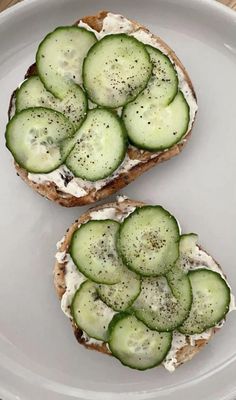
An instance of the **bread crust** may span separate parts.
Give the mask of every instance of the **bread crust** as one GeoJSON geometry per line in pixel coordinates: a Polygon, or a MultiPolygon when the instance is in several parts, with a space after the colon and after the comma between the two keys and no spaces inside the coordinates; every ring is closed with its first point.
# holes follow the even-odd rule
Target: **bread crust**
{"type": "MultiPolygon", "coordinates": [[[[15,166],[17,173],[25,182],[37,192],[43,196],[63,206],[68,207],[81,206],[93,203],[109,196],[115,193],[133,181],[139,176],[161,162],[166,161],[180,153],[190,137],[192,131],[190,131],[181,142],[171,147],[169,150],[160,152],[155,155],[152,152],[140,150],[137,148],[130,147],[128,150],[128,154],[131,159],[140,160],[140,162],[127,171],[122,173],[97,191],[95,188],[87,189],[87,194],[79,198],[61,191],[53,182],[36,183],[28,178],[28,172],[16,163],[15,166]]],[[[151,36],[163,47],[174,62],[182,71],[195,99],[197,98],[189,76],[184,67],[174,52],[162,39],[155,35],[151,36]]],[[[100,31],[103,25],[103,21],[109,12],[106,11],[102,11],[94,16],[89,16],[82,18],[82,21],[97,31],[100,31]]],[[[25,76],[26,78],[30,76],[37,75],[37,68],[35,63],[28,70],[25,76]]],[[[135,30],[141,29],[149,33],[149,30],[135,21],[131,21],[135,30]]],[[[9,109],[9,116],[12,108],[12,97],[9,109]]],[[[80,20],[75,23],[78,24],[80,20]]]]}
{"type": "MultiPolygon", "coordinates": [[[[118,213],[124,212],[127,206],[132,206],[136,207],[144,205],[144,203],[127,199],[123,200],[125,201],[119,202],[114,202],[105,204],[92,208],[85,213],[81,215],[79,219],[74,222],[67,230],[65,237],[58,250],[60,252],[67,252],[72,238],[73,233],[75,232],[79,225],[84,223],[91,219],[91,212],[100,210],[111,207],[116,209],[118,213]]],[[[201,339],[195,340],[194,345],[191,345],[190,340],[188,344],[179,349],[176,355],[176,366],[178,366],[193,358],[209,341],[213,335],[217,330],[217,328],[211,328],[211,336],[207,339],[201,339]]],[[[54,267],[54,284],[58,298],[61,299],[66,290],[65,275],[65,269],[66,261],[61,263],[57,261],[54,267]]],[[[102,345],[98,345],[95,343],[88,343],[83,335],[83,331],[71,320],[72,327],[75,336],[79,343],[89,349],[98,351],[106,354],[111,355],[111,354],[104,342],[102,345]]]]}

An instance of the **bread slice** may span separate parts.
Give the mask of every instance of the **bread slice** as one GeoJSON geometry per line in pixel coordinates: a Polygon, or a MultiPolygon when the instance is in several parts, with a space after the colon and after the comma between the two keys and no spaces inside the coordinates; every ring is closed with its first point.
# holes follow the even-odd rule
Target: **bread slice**
{"type": "MultiPolygon", "coordinates": [[[[127,199],[98,206],[89,210],[85,213],[68,228],[65,236],[60,243],[59,252],[67,252],[73,235],[79,224],[85,223],[91,219],[91,213],[100,210],[107,208],[115,208],[117,213],[125,214],[127,207],[131,206],[135,207],[144,205],[144,203],[127,199]]],[[[190,340],[177,351],[175,367],[180,365],[193,358],[209,341],[214,334],[219,328],[211,328],[209,331],[210,333],[207,339],[201,338],[194,340],[194,345],[190,340]]],[[[54,268],[54,284],[58,298],[61,299],[66,290],[65,276],[66,270],[66,262],[60,262],[56,261],[54,268]]],[[[87,338],[83,335],[83,331],[71,319],[72,328],[74,332],[75,336],[79,343],[92,350],[96,350],[106,354],[111,355],[105,343],[101,343],[101,345],[92,342],[88,342],[87,338]]]]}
{"type": "MultiPolygon", "coordinates": [[[[156,165],[173,157],[179,154],[189,139],[191,132],[190,130],[182,140],[182,141],[167,150],[156,153],[140,150],[131,146],[128,148],[128,155],[130,159],[139,160],[139,162],[127,171],[121,173],[113,179],[107,182],[102,188],[96,189],[96,186],[90,185],[86,190],[87,194],[81,197],[76,197],[73,195],[61,191],[54,182],[49,181],[41,183],[35,183],[33,180],[29,179],[27,171],[15,163],[15,167],[18,175],[30,186],[37,192],[43,196],[63,206],[69,207],[86,205],[102,199],[120,190],[134,180],[143,173],[156,165]]],[[[196,96],[191,81],[184,67],[172,49],[157,36],[152,35],[153,38],[161,48],[165,49],[166,53],[170,56],[175,64],[182,72],[185,82],[187,82],[189,89],[195,100],[196,96]]],[[[100,31],[102,28],[104,19],[108,13],[107,11],[102,11],[94,16],[89,16],[82,18],[82,21],[90,26],[93,30],[100,31]]],[[[147,32],[150,32],[147,28],[132,20],[133,31],[140,30],[147,32]]],[[[35,63],[28,70],[25,77],[37,75],[37,68],[35,63]]],[[[14,107],[14,94],[13,94],[9,110],[9,115],[11,115],[14,107]]],[[[80,20],[75,23],[80,23],[80,20]]]]}

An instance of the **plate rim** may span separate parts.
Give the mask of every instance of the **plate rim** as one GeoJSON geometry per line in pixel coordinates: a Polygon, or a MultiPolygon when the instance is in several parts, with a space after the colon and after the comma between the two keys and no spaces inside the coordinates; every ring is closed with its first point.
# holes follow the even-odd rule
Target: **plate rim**
{"type": "MultiPolygon", "coordinates": [[[[2,11],[0,14],[0,24],[4,22],[7,22],[7,19],[12,17],[13,15],[18,13],[19,12],[32,6],[40,4],[41,8],[45,5],[44,4],[49,2],[46,0],[23,0],[19,2],[2,11]]],[[[216,0],[191,0],[192,3],[194,3],[200,7],[207,7],[212,8],[219,11],[221,14],[221,12],[233,19],[236,20],[236,11],[231,8],[228,6],[216,0]]],[[[188,0],[179,0],[183,2],[187,3],[188,5],[188,0]]]]}
{"type": "MultiPolygon", "coordinates": [[[[83,389],[69,387],[58,382],[50,381],[51,390],[55,391],[52,385],[53,383],[62,388],[71,388],[75,395],[83,396],[83,398],[88,400],[92,399],[101,400],[110,400],[112,395],[112,400],[121,400],[125,395],[127,399],[132,397],[132,400],[140,400],[153,399],[160,393],[164,395],[170,394],[184,384],[185,388],[192,384],[192,380],[187,380],[189,381],[179,384],[174,384],[163,391],[163,388],[150,390],[152,391],[138,392],[121,392],[117,393],[111,392],[98,392],[91,390],[84,391],[83,389]]],[[[15,18],[19,14],[30,8],[38,7],[43,8],[45,4],[48,4],[48,0],[23,0],[0,13],[0,25],[5,24],[7,29],[8,23],[11,23],[11,18],[15,18]]],[[[209,10],[211,9],[225,15],[234,21],[236,21],[236,11],[215,0],[190,0],[196,7],[205,8],[209,10]]],[[[228,358],[228,360],[215,369],[210,370],[207,374],[201,374],[194,382],[199,383],[230,365],[236,358],[236,356],[228,358]]],[[[228,393],[221,400],[231,400],[236,394],[236,384],[235,388],[228,393]]],[[[38,375],[31,371],[27,370],[35,378],[39,378],[40,382],[44,381],[46,387],[49,380],[46,378],[38,375]]],[[[7,395],[7,391],[4,387],[0,389],[0,394],[7,395]]],[[[27,379],[24,373],[16,375],[19,377],[19,376],[27,382],[27,379]]],[[[189,0],[177,0],[187,6],[189,0]]],[[[63,394],[68,395],[67,391],[63,394]]],[[[24,372],[24,366],[21,372],[24,372]]],[[[63,391],[58,392],[55,393],[63,393],[63,391]]],[[[171,0],[172,3],[176,1],[171,0]]],[[[12,375],[15,375],[13,371],[12,375]]],[[[11,395],[10,391],[8,395],[11,395]]],[[[4,400],[8,400],[5,397],[4,400]]]]}

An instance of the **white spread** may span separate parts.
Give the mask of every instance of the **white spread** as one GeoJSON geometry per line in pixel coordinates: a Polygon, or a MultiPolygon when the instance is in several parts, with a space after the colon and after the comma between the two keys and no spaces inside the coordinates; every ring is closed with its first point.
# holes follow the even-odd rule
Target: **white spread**
{"type": "Polygon", "coordinates": [[[63,236],[61,240],[56,243],[56,248],[59,249],[61,248],[61,246],[63,243],[65,239],[65,236],[63,236]]]}
{"type": "MultiPolygon", "coordinates": [[[[196,334],[187,336],[180,333],[175,330],[173,334],[173,339],[171,348],[163,364],[168,371],[173,372],[178,365],[177,358],[178,351],[185,345],[189,344],[194,347],[196,340],[202,339],[209,340],[212,333],[212,329],[208,329],[200,334],[196,334]]],[[[190,261],[185,259],[185,267],[186,271],[195,269],[204,268],[212,270],[220,274],[227,284],[230,287],[221,269],[211,256],[204,251],[200,249],[197,244],[190,261]]],[[[230,299],[229,312],[236,310],[235,302],[235,298],[231,292],[230,299]]],[[[221,320],[215,327],[220,329],[224,324],[225,320],[221,320]]]]}
{"type": "Polygon", "coordinates": [[[95,344],[94,345],[102,346],[104,342],[100,340],[95,339],[90,337],[84,332],[83,331],[82,337],[86,342],[86,344],[91,345],[95,344]]]}
{"type": "MultiPolygon", "coordinates": [[[[79,272],[72,259],[70,255],[64,251],[62,252],[58,251],[55,256],[55,257],[59,263],[65,263],[65,282],[66,290],[62,297],[61,304],[62,311],[71,319],[70,306],[71,302],[74,295],[76,291],[79,287],[87,278],[83,274],[79,272]]],[[[127,205],[124,212],[119,212],[116,208],[112,207],[106,208],[91,212],[90,215],[90,220],[97,220],[112,219],[121,222],[132,212],[135,210],[135,207],[127,205]]],[[[64,241],[65,237],[63,237],[57,244],[57,249],[59,244],[61,245],[64,241]]],[[[122,200],[120,195],[120,197],[120,203],[122,200]]]]}
{"type": "Polygon", "coordinates": [[[128,197],[124,195],[117,195],[117,198],[116,199],[118,203],[122,203],[124,201],[128,199],[128,197]]]}
{"type": "Polygon", "coordinates": [[[66,251],[62,251],[64,252],[57,252],[55,256],[56,260],[60,263],[64,263],[65,262],[67,258],[67,254],[66,251]]]}
{"type": "Polygon", "coordinates": [[[107,178],[93,182],[88,181],[74,176],[72,172],[64,165],[49,173],[43,174],[38,174],[28,173],[28,178],[32,181],[39,184],[44,183],[55,183],[58,189],[62,192],[67,193],[76,197],[81,197],[86,195],[92,189],[98,190],[105,186],[111,181],[121,174],[126,172],[133,168],[136,165],[140,163],[140,160],[130,159],[127,154],[123,162],[119,167],[109,178],[107,178]]]}
{"type": "Polygon", "coordinates": [[[171,348],[165,359],[162,364],[169,372],[174,372],[179,363],[177,359],[178,355],[178,351],[182,349],[185,346],[190,344],[191,346],[195,346],[195,342],[198,340],[202,339],[209,340],[211,336],[212,332],[212,329],[208,329],[208,330],[200,334],[196,334],[189,336],[187,336],[177,331],[173,331],[173,337],[172,341],[171,348]]]}
{"type": "Polygon", "coordinates": [[[12,119],[16,112],[16,97],[14,94],[11,100],[10,108],[9,113],[9,119],[12,119]]]}
{"type": "MultiPolygon", "coordinates": [[[[185,266],[186,270],[191,270],[195,269],[204,268],[210,269],[220,274],[222,278],[226,281],[228,286],[230,287],[223,272],[219,266],[211,256],[204,251],[200,249],[198,245],[196,245],[195,252],[194,252],[192,257],[190,261],[185,260],[185,266]]],[[[230,297],[231,299],[229,307],[229,312],[236,310],[235,302],[235,298],[232,294],[232,291],[230,297]]],[[[222,322],[219,324],[221,325],[224,323],[222,322]]]]}
{"type": "Polygon", "coordinates": [[[116,208],[111,207],[109,208],[105,208],[100,210],[94,211],[90,213],[91,219],[96,220],[103,220],[110,219],[117,220],[117,212],[116,208]]]}
{"type": "MultiPolygon", "coordinates": [[[[81,273],[78,270],[69,254],[68,253],[65,261],[65,259],[62,261],[66,262],[65,266],[66,270],[65,275],[65,282],[66,290],[62,297],[61,302],[61,308],[64,313],[70,318],[71,318],[70,306],[72,302],[73,297],[75,293],[80,286],[87,278],[81,273]]],[[[58,261],[58,255],[59,253],[56,254],[56,258],[58,261]]]]}
{"type": "Polygon", "coordinates": [[[109,34],[125,33],[128,34],[132,33],[134,30],[133,24],[129,20],[122,16],[118,14],[116,14],[108,13],[106,17],[104,18],[103,22],[103,26],[100,32],[98,32],[90,27],[89,25],[85,23],[81,20],[78,25],[79,26],[84,28],[94,33],[98,40],[109,34]]]}
{"type": "MultiPolygon", "coordinates": [[[[87,279],[83,274],[79,272],[68,253],[64,252],[56,252],[56,259],[60,262],[64,262],[66,271],[65,274],[65,280],[66,290],[62,297],[61,304],[62,311],[71,319],[70,307],[74,294],[81,284],[87,279]]],[[[188,336],[175,331],[173,333],[173,338],[171,348],[167,356],[162,364],[169,372],[173,372],[178,365],[177,357],[178,355],[178,351],[186,345],[194,346],[196,341],[200,339],[204,339],[209,340],[212,333],[212,329],[209,329],[200,334],[196,334],[188,336]]],[[[226,280],[221,269],[213,259],[212,257],[202,250],[196,245],[195,252],[193,253],[193,257],[189,263],[185,261],[185,266],[186,270],[201,268],[208,268],[221,274],[222,278],[226,280]]],[[[90,216],[92,220],[112,219],[120,222],[136,209],[134,206],[127,205],[126,209],[122,212],[120,212],[114,207],[109,207],[96,211],[91,212],[90,216]]],[[[82,337],[85,339],[86,343],[90,344],[103,345],[102,341],[91,338],[84,332],[82,337]]],[[[231,293],[231,300],[229,310],[229,312],[236,309],[234,296],[231,293]]],[[[126,196],[118,196],[117,201],[120,203],[126,200],[126,196]]],[[[226,320],[223,320],[215,326],[220,329],[226,320]]],[[[63,243],[65,236],[57,245],[63,243]]]]}
{"type": "MultiPolygon", "coordinates": [[[[131,170],[136,165],[143,161],[137,160],[131,160],[127,155],[125,160],[117,170],[108,178],[94,182],[90,182],[76,177],[69,171],[67,167],[63,165],[52,172],[47,174],[28,174],[28,178],[35,183],[54,183],[62,193],[69,194],[79,198],[85,196],[92,189],[99,190],[122,173],[131,170]],[[71,177],[70,181],[63,179],[65,172],[71,177]]],[[[97,39],[100,39],[109,34],[124,33],[132,35],[140,41],[146,44],[149,44],[167,54],[166,50],[162,45],[157,42],[154,35],[137,27],[131,22],[123,16],[110,13],[108,13],[103,22],[103,26],[100,32],[95,31],[87,24],[82,21],[79,22],[79,26],[83,27],[92,32],[96,35],[97,39]]],[[[190,117],[188,129],[186,133],[187,134],[191,128],[194,120],[197,109],[197,104],[187,81],[186,80],[182,70],[177,66],[175,66],[179,81],[179,88],[183,93],[190,109],[190,117]]],[[[152,157],[158,156],[159,152],[157,153],[153,153],[152,157]]],[[[169,59],[174,63],[170,55],[168,54],[169,59]]],[[[122,109],[118,109],[118,113],[119,115],[122,109]]],[[[94,107],[93,103],[89,104],[94,107]]]]}
{"type": "Polygon", "coordinates": [[[118,222],[122,222],[128,215],[134,211],[136,207],[128,205],[125,210],[121,213],[122,212],[118,212],[116,208],[106,208],[96,211],[90,213],[91,219],[96,220],[112,219],[118,221],[118,222]]]}
{"type": "Polygon", "coordinates": [[[60,190],[65,193],[72,194],[77,197],[81,197],[86,195],[87,191],[74,180],[79,178],[74,178],[72,174],[68,168],[63,165],[61,166],[55,170],[49,173],[44,174],[40,174],[28,173],[28,178],[34,182],[40,184],[45,183],[49,183],[54,182],[57,187],[60,190]],[[72,178],[69,182],[66,179],[67,175],[68,176],[72,178]]]}
{"type": "Polygon", "coordinates": [[[176,331],[174,332],[173,333],[173,337],[170,351],[168,353],[165,359],[162,363],[165,368],[170,372],[174,372],[177,365],[177,356],[178,350],[182,349],[184,346],[188,344],[186,335],[181,334],[177,331],[176,331]]]}

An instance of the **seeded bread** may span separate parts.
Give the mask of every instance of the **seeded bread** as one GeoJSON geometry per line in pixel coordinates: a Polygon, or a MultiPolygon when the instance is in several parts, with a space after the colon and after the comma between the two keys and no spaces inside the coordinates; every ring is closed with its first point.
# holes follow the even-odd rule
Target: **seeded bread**
{"type": "MultiPolygon", "coordinates": [[[[15,163],[15,167],[18,175],[30,186],[37,192],[43,196],[63,206],[67,207],[80,206],[92,203],[102,199],[120,190],[134,180],[143,173],[156,165],[173,157],[179,154],[189,139],[191,132],[189,132],[180,143],[176,144],[168,150],[160,152],[155,154],[148,151],[143,151],[130,146],[128,152],[130,159],[140,160],[140,162],[127,171],[121,173],[114,179],[98,190],[94,187],[89,187],[85,196],[79,197],[74,196],[61,191],[54,182],[36,183],[29,179],[27,171],[15,163]]],[[[194,97],[196,97],[191,81],[184,67],[171,48],[167,45],[158,37],[153,35],[153,38],[163,47],[164,47],[175,63],[182,71],[186,81],[187,82],[194,97]]],[[[82,18],[83,22],[88,24],[92,28],[99,32],[102,28],[104,19],[108,13],[107,11],[103,11],[94,16],[89,16],[82,18]]],[[[25,77],[37,75],[37,68],[35,63],[28,70],[25,77]]],[[[149,32],[148,29],[134,21],[132,21],[134,31],[140,29],[149,32]]],[[[9,110],[9,116],[13,107],[13,102],[14,96],[13,94],[9,110]]]]}
{"type": "MultiPolygon", "coordinates": [[[[91,212],[101,210],[105,208],[111,207],[116,209],[118,213],[124,213],[127,205],[136,207],[144,205],[144,203],[139,202],[126,199],[121,202],[117,202],[101,205],[91,209],[85,213],[68,229],[63,242],[62,242],[58,251],[63,252],[67,252],[71,241],[72,236],[74,232],[78,227],[78,225],[87,222],[91,217],[91,212]]],[[[193,358],[193,356],[199,352],[208,342],[218,328],[211,328],[211,335],[208,340],[204,339],[199,339],[195,341],[194,345],[188,344],[179,349],[177,353],[176,361],[176,366],[178,366],[193,358]]],[[[65,263],[56,262],[54,268],[54,283],[57,295],[60,301],[66,289],[65,278],[65,263]]],[[[88,343],[83,335],[83,331],[71,320],[72,327],[76,338],[80,344],[84,345],[88,349],[94,350],[111,355],[105,343],[99,345],[92,343],[88,343]]]]}

